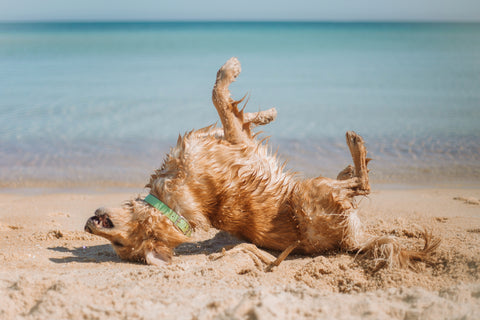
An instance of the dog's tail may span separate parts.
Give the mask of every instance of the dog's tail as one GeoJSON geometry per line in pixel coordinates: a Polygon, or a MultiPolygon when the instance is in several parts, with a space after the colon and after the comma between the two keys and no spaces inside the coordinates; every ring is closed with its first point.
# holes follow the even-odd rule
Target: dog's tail
{"type": "Polygon", "coordinates": [[[425,230],[422,234],[425,243],[423,249],[417,250],[410,250],[403,248],[396,237],[392,236],[388,236],[372,237],[359,246],[358,254],[363,254],[369,258],[373,259],[374,267],[375,271],[381,268],[385,267],[389,268],[393,267],[410,268],[415,269],[417,262],[433,263],[433,254],[440,244],[441,240],[433,237],[431,233],[425,230]]]}

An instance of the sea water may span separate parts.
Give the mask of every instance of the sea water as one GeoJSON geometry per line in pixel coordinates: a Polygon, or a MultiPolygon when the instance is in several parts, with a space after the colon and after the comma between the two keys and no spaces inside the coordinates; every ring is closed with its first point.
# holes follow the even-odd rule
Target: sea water
{"type": "Polygon", "coordinates": [[[230,57],[236,56],[242,64],[242,73],[231,87],[233,98],[248,97],[247,112],[277,107],[277,120],[261,129],[282,161],[287,160],[289,168],[308,176],[324,175],[333,177],[351,161],[344,137],[346,130],[353,130],[364,136],[371,159],[371,177],[374,182],[458,185],[478,185],[480,176],[480,24],[297,23],[253,22],[166,22],[156,23],[0,23],[0,186],[98,186],[143,186],[154,169],[161,165],[164,156],[180,134],[218,122],[218,117],[211,101],[211,92],[218,68],[230,57]]]}

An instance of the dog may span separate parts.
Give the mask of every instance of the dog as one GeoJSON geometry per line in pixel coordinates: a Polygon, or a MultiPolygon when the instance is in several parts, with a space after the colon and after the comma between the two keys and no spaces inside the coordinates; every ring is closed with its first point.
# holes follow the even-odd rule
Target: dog
{"type": "Polygon", "coordinates": [[[423,250],[407,250],[402,248],[396,238],[389,236],[372,236],[363,231],[357,213],[355,197],[369,195],[370,187],[367,165],[369,161],[363,138],[354,132],[346,132],[346,141],[354,163],[339,173],[336,179],[321,177],[302,179],[290,171],[286,171],[284,166],[270,150],[265,140],[259,140],[253,132],[254,126],[265,125],[276,118],[276,109],[247,114],[237,107],[245,97],[237,101],[231,98],[229,86],[240,75],[241,67],[237,58],[230,58],[218,71],[212,95],[213,104],[218,112],[223,127],[219,128],[214,125],[179,136],[177,143],[167,155],[161,168],[154,172],[145,187],[149,190],[148,196],[128,201],[120,208],[99,208],[86,223],[85,231],[109,239],[119,257],[124,260],[145,262],[154,265],[163,265],[171,261],[175,247],[190,240],[191,233],[196,229],[213,227],[225,231],[258,247],[283,252],[272,264],[277,265],[291,252],[308,255],[319,254],[334,250],[363,253],[388,266],[411,266],[418,260],[427,260],[439,244],[428,233],[424,233],[425,243],[423,250]]]}

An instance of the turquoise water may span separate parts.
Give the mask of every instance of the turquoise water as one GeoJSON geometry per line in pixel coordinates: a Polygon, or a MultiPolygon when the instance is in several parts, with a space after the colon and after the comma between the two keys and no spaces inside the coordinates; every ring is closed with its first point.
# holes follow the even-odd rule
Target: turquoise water
{"type": "Polygon", "coordinates": [[[343,139],[346,130],[355,130],[365,138],[372,158],[372,179],[379,182],[436,184],[440,183],[475,184],[480,180],[480,24],[344,24],[322,23],[90,23],[0,24],[0,185],[143,185],[152,170],[160,165],[164,155],[180,133],[216,122],[217,116],[211,101],[211,91],[217,69],[231,56],[239,57],[243,72],[231,88],[234,98],[249,94],[248,111],[277,107],[278,120],[262,129],[283,158],[289,161],[289,166],[308,175],[321,174],[333,176],[351,161],[343,139]]]}

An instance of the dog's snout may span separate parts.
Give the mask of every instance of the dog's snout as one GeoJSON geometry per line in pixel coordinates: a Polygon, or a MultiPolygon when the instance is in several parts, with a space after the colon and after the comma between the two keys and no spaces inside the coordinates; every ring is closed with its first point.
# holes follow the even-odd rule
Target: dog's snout
{"type": "Polygon", "coordinates": [[[109,214],[108,213],[108,209],[103,207],[101,207],[96,210],[94,214],[87,222],[85,229],[88,232],[92,230],[92,226],[96,227],[96,228],[100,227],[107,228],[113,228],[114,226],[109,214]]]}
{"type": "Polygon", "coordinates": [[[101,207],[96,210],[94,214],[95,214],[95,216],[99,217],[106,216],[104,215],[108,216],[107,209],[103,207],[101,207]]]}

